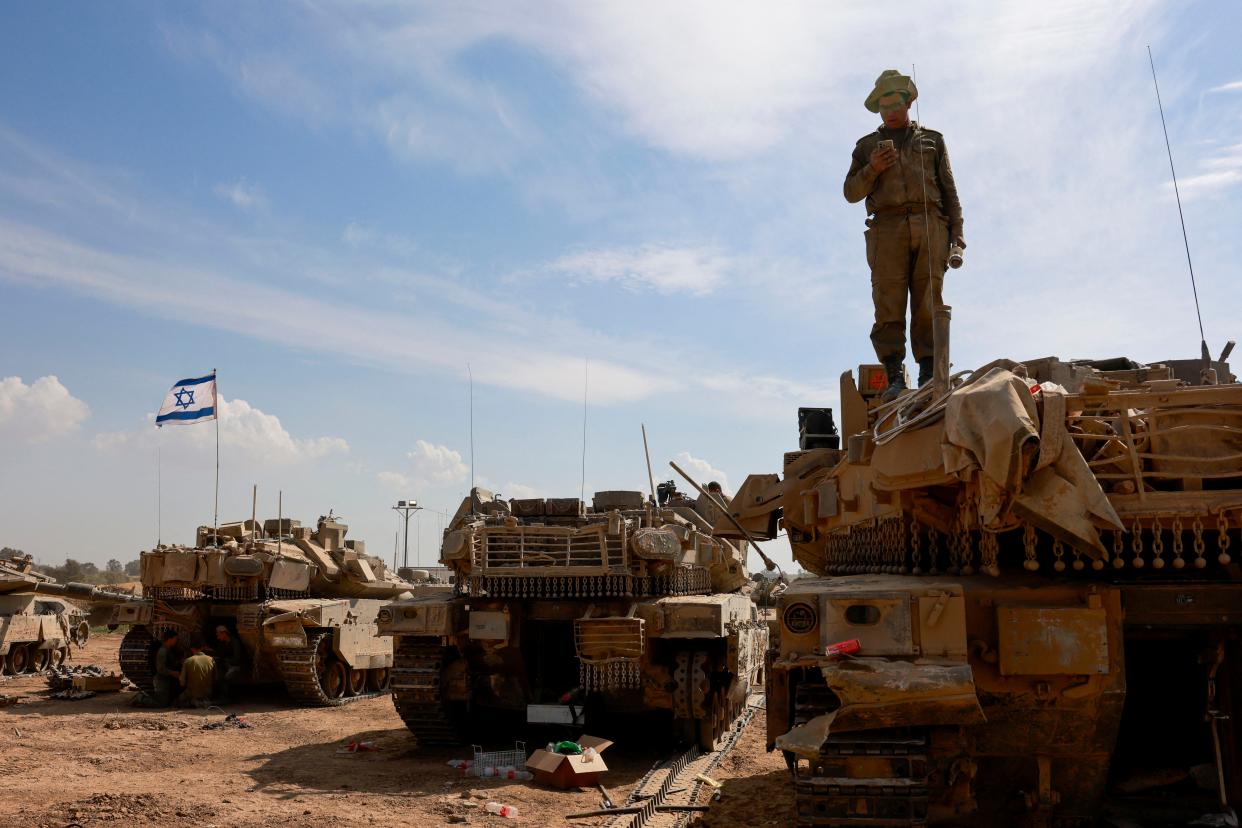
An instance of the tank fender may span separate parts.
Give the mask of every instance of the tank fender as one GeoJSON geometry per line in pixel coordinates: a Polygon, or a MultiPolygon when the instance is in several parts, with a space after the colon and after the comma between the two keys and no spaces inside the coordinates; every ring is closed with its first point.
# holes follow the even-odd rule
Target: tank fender
{"type": "Polygon", "coordinates": [[[154,606],[152,602],[128,602],[113,606],[108,621],[109,626],[122,624],[133,625],[148,625],[152,622],[154,606]]]}
{"type": "Polygon", "coordinates": [[[393,663],[393,644],[391,636],[378,636],[375,624],[358,623],[339,626],[333,630],[333,649],[341,660],[351,668],[360,670],[391,667],[393,663]]]}
{"type": "Polygon", "coordinates": [[[404,601],[393,602],[380,609],[376,620],[379,635],[450,636],[463,626],[462,603],[453,599],[436,596],[426,596],[404,601]]]}
{"type": "Polygon", "coordinates": [[[837,709],[816,717],[776,738],[776,747],[810,758],[817,756],[830,733],[902,727],[952,724],[975,725],[986,721],[976,693],[972,670],[969,663],[913,662],[864,657],[827,665],[821,668],[828,687],[842,702],[837,709]]]}

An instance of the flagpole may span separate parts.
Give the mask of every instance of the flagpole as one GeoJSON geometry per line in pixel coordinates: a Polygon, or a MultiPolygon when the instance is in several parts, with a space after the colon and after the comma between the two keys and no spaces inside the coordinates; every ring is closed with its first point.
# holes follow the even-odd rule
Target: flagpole
{"type": "Polygon", "coordinates": [[[162,442],[161,438],[162,428],[157,425],[157,547],[162,544],[162,442]]]}
{"type": "Polygon", "coordinates": [[[218,382],[216,378],[216,369],[213,369],[213,407],[215,416],[216,428],[215,482],[213,520],[213,546],[218,546],[218,510],[219,488],[219,452],[220,442],[219,433],[221,412],[219,408],[218,391],[218,382]]]}

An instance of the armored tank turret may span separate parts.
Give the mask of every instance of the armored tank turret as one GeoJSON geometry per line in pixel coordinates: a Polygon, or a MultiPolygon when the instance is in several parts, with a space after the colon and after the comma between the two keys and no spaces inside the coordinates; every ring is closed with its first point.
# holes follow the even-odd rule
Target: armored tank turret
{"type": "MultiPolygon", "coordinates": [[[[86,612],[72,603],[50,594],[59,585],[51,578],[34,571],[30,556],[13,556],[0,560],[0,663],[6,676],[38,671],[62,664],[69,655],[71,645],[83,646],[89,634],[86,612]]],[[[88,585],[73,585],[90,589],[88,585]]]]}
{"type": "MultiPolygon", "coordinates": [[[[767,747],[783,751],[792,771],[799,826],[1092,825],[1106,809],[1126,825],[1182,824],[1242,801],[1242,567],[1242,390],[1224,363],[1044,360],[1002,361],[937,382],[884,405],[877,398],[885,384],[881,366],[864,366],[840,381],[844,448],[820,443],[804,428],[799,449],[785,454],[783,473],[749,476],[732,502],[731,513],[751,534],[765,539],[786,531],[796,560],[815,577],[796,580],[778,600],[779,643],[768,655],[767,747]],[[1148,821],[1156,801],[1164,803],[1157,822],[1148,821]],[[1142,799],[1164,785],[1169,796],[1142,799]]],[[[835,432],[830,411],[818,410],[819,433],[835,432]]]]}
{"type": "Polygon", "coordinates": [[[713,504],[687,498],[665,483],[658,505],[631,491],[597,492],[589,505],[576,498],[503,499],[476,487],[462,503],[445,532],[440,559],[454,575],[455,595],[425,596],[390,603],[379,614],[379,630],[395,637],[393,699],[398,712],[421,743],[453,743],[463,739],[469,711],[509,712],[511,721],[585,726],[606,713],[643,713],[663,717],[688,739],[710,748],[727,732],[760,676],[768,635],[747,592],[744,546],[713,537],[709,515],[713,504]]]}
{"type": "Polygon", "coordinates": [[[149,692],[152,688],[154,655],[164,631],[177,631],[180,647],[196,640],[213,647],[218,626],[240,639],[244,655],[240,681],[247,684],[283,684],[296,701],[316,705],[332,705],[387,690],[392,662],[392,639],[376,634],[375,617],[384,602],[408,593],[412,585],[389,571],[381,559],[366,554],[363,541],[346,540],[347,525],[330,514],[319,519],[314,530],[290,519],[228,523],[217,528],[199,527],[194,547],[161,546],[140,555],[144,601],[116,606],[111,624],[128,626],[120,651],[122,671],[131,682],[149,692]]]}

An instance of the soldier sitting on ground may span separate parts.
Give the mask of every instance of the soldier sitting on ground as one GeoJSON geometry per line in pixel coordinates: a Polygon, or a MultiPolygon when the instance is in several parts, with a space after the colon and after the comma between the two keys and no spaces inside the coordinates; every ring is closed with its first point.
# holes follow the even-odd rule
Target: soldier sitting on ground
{"type": "Polygon", "coordinates": [[[161,638],[162,644],[155,657],[155,673],[153,680],[155,702],[164,707],[170,706],[176,693],[180,688],[180,674],[181,662],[178,650],[178,633],[174,630],[167,630],[161,638]]]}
{"type": "Polygon", "coordinates": [[[215,628],[216,643],[213,649],[215,660],[217,688],[217,697],[224,703],[228,703],[233,698],[236,688],[242,677],[245,663],[244,651],[240,640],[234,637],[226,626],[220,625],[215,628]]]}
{"type": "Polygon", "coordinates": [[[180,681],[184,688],[177,701],[179,705],[192,705],[196,707],[205,707],[211,705],[211,698],[214,687],[216,672],[214,660],[203,652],[203,646],[197,642],[191,646],[192,655],[183,662],[180,673],[180,681]]]}

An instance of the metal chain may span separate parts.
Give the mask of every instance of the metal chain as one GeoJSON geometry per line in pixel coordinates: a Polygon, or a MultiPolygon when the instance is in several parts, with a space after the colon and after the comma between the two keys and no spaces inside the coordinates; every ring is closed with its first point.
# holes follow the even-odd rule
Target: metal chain
{"type": "Polygon", "coordinates": [[[1000,571],[998,564],[999,540],[997,534],[990,532],[982,532],[981,543],[981,556],[982,560],[981,571],[993,577],[998,576],[1000,571]]]}
{"type": "Polygon", "coordinates": [[[1217,542],[1219,550],[1218,562],[1223,565],[1228,565],[1231,561],[1231,557],[1229,553],[1230,543],[1230,538],[1228,534],[1229,528],[1229,522],[1227,514],[1222,510],[1218,516],[1218,527],[1217,542]]]}
{"type": "Polygon", "coordinates": [[[939,573],[938,563],[939,549],[939,530],[933,527],[929,531],[929,542],[928,546],[929,562],[929,574],[934,576],[939,573]]]}
{"type": "Polygon", "coordinates": [[[1153,518],[1151,531],[1153,536],[1152,541],[1152,550],[1153,556],[1152,567],[1155,569],[1162,569],[1166,563],[1162,557],[1164,548],[1163,535],[1163,530],[1158,516],[1153,518]]]}
{"type": "Polygon", "coordinates": [[[1058,538],[1054,538],[1053,545],[1053,550],[1054,560],[1053,567],[1056,572],[1063,572],[1066,567],[1064,560],[1064,546],[1062,541],[1058,538]]]}
{"type": "Polygon", "coordinates": [[[1201,569],[1206,567],[1206,562],[1204,555],[1206,546],[1203,537],[1204,526],[1200,517],[1196,516],[1192,526],[1194,538],[1193,546],[1195,553],[1194,567],[1201,569]]]}
{"type": "Polygon", "coordinates": [[[911,539],[910,543],[911,549],[912,574],[917,576],[923,574],[922,565],[921,534],[919,524],[911,522],[911,539]]]}
{"type": "Polygon", "coordinates": [[[1127,564],[1124,557],[1121,556],[1125,554],[1126,548],[1125,538],[1123,538],[1120,529],[1113,529],[1113,569],[1120,569],[1127,564]]]}
{"type": "Polygon", "coordinates": [[[1184,528],[1180,517],[1175,517],[1172,524],[1173,548],[1174,556],[1172,563],[1173,568],[1179,570],[1185,567],[1185,561],[1183,558],[1184,545],[1183,536],[1184,528]]]}
{"type": "Polygon", "coordinates": [[[1024,528],[1023,541],[1025,553],[1024,568],[1032,572],[1037,571],[1039,567],[1036,548],[1037,540],[1036,532],[1034,526],[1030,524],[1026,524],[1024,528]]]}
{"type": "Polygon", "coordinates": [[[1142,536],[1142,528],[1137,517],[1135,519],[1132,528],[1132,550],[1135,556],[1131,563],[1134,568],[1139,569],[1143,568],[1145,563],[1142,557],[1144,549],[1144,544],[1142,536]]]}

